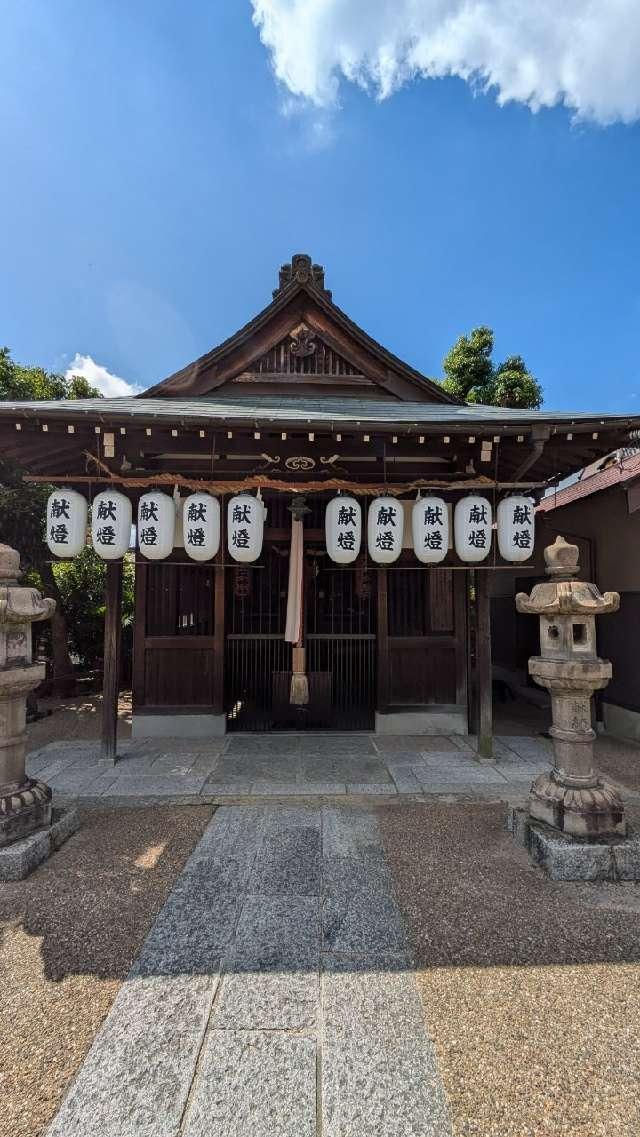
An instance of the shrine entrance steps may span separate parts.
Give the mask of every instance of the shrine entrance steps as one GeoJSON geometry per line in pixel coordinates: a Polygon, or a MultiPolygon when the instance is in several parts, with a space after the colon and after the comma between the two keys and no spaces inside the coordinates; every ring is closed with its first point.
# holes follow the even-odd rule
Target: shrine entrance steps
{"type": "Polygon", "coordinates": [[[503,800],[517,804],[527,795],[532,779],[549,766],[552,745],[544,737],[501,737],[494,740],[495,763],[479,763],[473,736],[465,736],[285,735],[232,735],[216,740],[160,739],[122,741],[116,766],[105,767],[99,761],[99,742],[58,740],[29,755],[27,771],[53,787],[55,803],[76,802],[101,805],[227,803],[259,802],[263,800],[329,800],[420,798],[435,795],[503,800]]]}

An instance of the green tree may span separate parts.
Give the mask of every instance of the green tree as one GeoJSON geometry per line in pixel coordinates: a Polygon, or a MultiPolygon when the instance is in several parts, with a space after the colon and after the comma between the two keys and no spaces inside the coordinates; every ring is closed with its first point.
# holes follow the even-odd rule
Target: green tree
{"type": "Polygon", "coordinates": [[[539,408],[542,402],[543,394],[540,384],[528,370],[521,356],[511,356],[496,366],[492,358],[494,343],[493,329],[481,325],[468,335],[462,335],[447,354],[443,362],[445,377],[441,384],[448,392],[464,402],[515,408],[539,408]]]}
{"type": "Polygon", "coordinates": [[[100,397],[100,392],[89,384],[88,380],[81,376],[74,376],[69,379],[62,375],[39,367],[28,367],[17,363],[12,359],[9,347],[2,347],[0,351],[0,400],[49,400],[100,397]]]}
{"type": "MultiPolygon", "coordinates": [[[[44,522],[46,502],[52,486],[26,483],[22,480],[24,472],[14,461],[0,457],[0,540],[20,550],[23,570],[29,570],[36,586],[57,601],[56,611],[51,622],[51,633],[55,694],[65,695],[72,689],[73,669],[69,653],[68,634],[62,594],[58,586],[57,576],[51,563],[51,554],[44,540],[44,522]]],[[[9,348],[0,348],[0,400],[44,400],[70,398],[100,397],[100,392],[79,375],[67,380],[65,376],[37,367],[24,366],[12,360],[9,348]]]]}
{"type": "MultiPolygon", "coordinates": [[[[84,668],[94,671],[102,670],[103,654],[105,603],[106,564],[88,545],[79,556],[67,561],[62,561],[54,566],[54,573],[61,596],[63,608],[67,620],[69,644],[73,653],[78,656],[84,668]]],[[[122,623],[122,659],[130,661],[132,651],[133,616],[134,608],[134,565],[132,559],[125,558],[123,568],[122,623]]]]}

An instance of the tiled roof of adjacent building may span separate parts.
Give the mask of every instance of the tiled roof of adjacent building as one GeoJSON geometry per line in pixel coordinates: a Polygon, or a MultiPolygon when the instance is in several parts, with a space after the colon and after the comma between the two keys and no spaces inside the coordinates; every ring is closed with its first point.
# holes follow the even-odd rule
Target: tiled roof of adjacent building
{"type": "Polygon", "coordinates": [[[625,448],[595,464],[599,469],[590,468],[575,482],[544,497],[537,507],[539,512],[548,512],[575,502],[618,485],[629,483],[640,477],[640,450],[625,448]]]}

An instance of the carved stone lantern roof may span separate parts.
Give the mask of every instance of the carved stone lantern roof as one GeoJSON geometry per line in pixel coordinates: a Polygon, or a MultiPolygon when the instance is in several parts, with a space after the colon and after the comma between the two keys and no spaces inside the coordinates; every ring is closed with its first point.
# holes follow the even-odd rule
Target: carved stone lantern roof
{"type": "MultiPolygon", "coordinates": [[[[6,545],[0,545],[0,625],[28,624],[32,622],[48,619],[55,608],[55,601],[43,598],[35,588],[19,586],[18,581],[20,574],[20,558],[17,551],[6,545]]],[[[3,666],[1,651],[0,653],[0,666],[3,666]]]]}
{"type": "Polygon", "coordinates": [[[619,593],[607,592],[603,596],[595,584],[574,579],[579,571],[579,551],[577,546],[569,543],[559,535],[555,542],[544,550],[547,574],[553,579],[535,585],[530,596],[520,592],[516,597],[516,609],[522,613],[548,616],[563,615],[597,616],[617,611],[620,603],[619,593]]]}

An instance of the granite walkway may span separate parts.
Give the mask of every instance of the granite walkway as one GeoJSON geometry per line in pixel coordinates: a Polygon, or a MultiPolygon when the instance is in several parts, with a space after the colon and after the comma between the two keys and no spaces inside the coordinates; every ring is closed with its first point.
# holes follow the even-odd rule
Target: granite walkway
{"type": "Polygon", "coordinates": [[[55,798],[103,805],[167,803],[243,803],[266,799],[317,798],[397,798],[398,794],[419,798],[435,795],[466,796],[517,803],[527,794],[533,779],[550,764],[551,744],[545,737],[509,736],[495,738],[495,763],[479,763],[472,736],[384,736],[335,733],[331,735],[232,735],[222,739],[194,740],[173,738],[123,741],[117,765],[105,768],[99,761],[99,742],[83,740],[59,740],[29,754],[27,772],[51,784],[55,798]]]}
{"type": "Polygon", "coordinates": [[[318,808],[261,806],[223,807],[217,811],[166,902],[60,1110],[47,1132],[50,1137],[331,1137],[450,1137],[449,1112],[412,970],[404,927],[396,902],[375,815],[368,809],[347,806],[318,808]]]}

